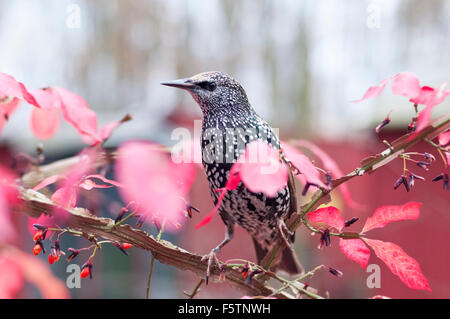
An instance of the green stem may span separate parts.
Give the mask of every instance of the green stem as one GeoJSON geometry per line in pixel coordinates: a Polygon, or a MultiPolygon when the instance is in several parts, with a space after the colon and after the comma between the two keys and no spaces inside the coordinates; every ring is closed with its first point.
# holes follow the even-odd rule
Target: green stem
{"type": "Polygon", "coordinates": [[[126,221],[132,217],[136,214],[136,211],[135,211],[131,213],[121,220],[113,225],[112,228],[118,227],[118,226],[122,224],[126,221]]]}
{"type": "MultiPolygon", "coordinates": [[[[405,136],[412,136],[410,135],[403,136],[405,139],[397,145],[391,146],[380,154],[382,156],[375,157],[372,161],[348,174],[343,178],[335,180],[332,189],[320,189],[314,194],[311,200],[300,212],[292,223],[287,227],[292,231],[298,228],[302,223],[315,232],[318,232],[313,228],[308,226],[304,219],[305,214],[309,212],[322,198],[332,190],[336,189],[340,185],[357,176],[361,176],[366,172],[372,171],[388,163],[398,157],[399,154],[423,140],[432,139],[450,128],[450,116],[447,116],[443,119],[439,119],[433,124],[423,130],[410,140],[405,136]]],[[[280,253],[281,245],[277,243],[263,260],[262,265],[264,269],[269,269],[276,257],[280,253]]]]}
{"type": "MultiPolygon", "coordinates": [[[[152,252],[151,255],[150,265],[147,283],[146,295],[146,299],[149,299],[151,283],[151,279],[154,265],[155,260],[155,256],[152,252]]],[[[163,221],[161,228],[157,236],[157,240],[159,241],[160,240],[164,229],[165,223],[165,221],[163,221]]]]}

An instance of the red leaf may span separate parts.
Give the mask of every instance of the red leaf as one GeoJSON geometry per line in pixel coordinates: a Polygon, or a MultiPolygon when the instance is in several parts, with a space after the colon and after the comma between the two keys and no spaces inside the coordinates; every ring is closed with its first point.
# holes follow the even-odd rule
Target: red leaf
{"type": "Polygon", "coordinates": [[[352,101],[353,102],[358,103],[356,102],[360,102],[369,98],[373,98],[381,94],[387,84],[394,76],[392,76],[388,78],[381,81],[379,85],[370,87],[361,99],[352,101]]]}
{"type": "Polygon", "coordinates": [[[346,255],[348,259],[352,260],[360,264],[363,269],[366,269],[370,256],[370,251],[363,241],[359,239],[344,239],[340,238],[339,242],[340,250],[346,255]]]}
{"type": "Polygon", "coordinates": [[[14,98],[10,100],[8,97],[4,96],[2,97],[0,93],[0,100],[6,99],[3,101],[5,102],[0,102],[0,132],[13,112],[14,112],[20,103],[20,101],[18,98],[14,98]]]}
{"type": "Polygon", "coordinates": [[[206,225],[211,221],[213,216],[216,214],[219,209],[226,194],[227,190],[228,189],[222,189],[219,197],[217,203],[212,211],[194,227],[197,229],[206,225]]]}
{"type": "Polygon", "coordinates": [[[213,216],[217,213],[227,192],[233,190],[237,188],[241,181],[241,176],[240,178],[239,170],[241,163],[236,163],[231,167],[230,171],[225,188],[216,190],[221,192],[214,208],[203,220],[198,223],[195,227],[197,229],[207,224],[211,221],[213,216]]]}
{"type": "Polygon", "coordinates": [[[418,262],[403,251],[401,247],[390,242],[386,242],[378,240],[368,239],[363,239],[374,251],[378,258],[380,258],[387,266],[393,274],[398,276],[405,285],[410,288],[419,290],[423,289],[431,291],[428,281],[422,273],[418,262]]]}
{"type": "Polygon", "coordinates": [[[301,172],[301,175],[295,175],[303,184],[302,176],[307,182],[326,188],[328,187],[322,182],[320,178],[320,174],[316,167],[313,165],[310,159],[295,148],[291,146],[286,143],[283,143],[282,148],[285,155],[287,159],[291,161],[294,166],[301,172]]]}
{"type": "Polygon", "coordinates": [[[56,108],[49,109],[33,108],[31,116],[31,129],[33,133],[38,139],[45,140],[52,138],[58,129],[60,124],[59,118],[60,110],[56,108]]]}
{"type": "MultiPolygon", "coordinates": [[[[343,173],[336,162],[324,151],[316,145],[310,142],[303,140],[298,140],[294,143],[298,146],[307,148],[317,156],[322,162],[326,170],[331,172],[333,178],[339,178],[345,175],[343,173]]],[[[354,201],[353,200],[347,184],[343,182],[338,188],[343,196],[344,200],[349,207],[355,208],[359,208],[362,206],[354,201]]]]}
{"type": "Polygon", "coordinates": [[[421,90],[420,83],[418,77],[412,73],[408,72],[401,72],[396,75],[393,82],[391,87],[394,94],[399,95],[408,96],[406,97],[414,98],[418,96],[421,90]]]}
{"type": "Polygon", "coordinates": [[[239,167],[239,171],[242,181],[249,190],[256,193],[263,193],[270,197],[274,197],[279,190],[283,189],[287,185],[289,169],[286,164],[280,162],[279,152],[268,144],[260,140],[257,140],[250,143],[246,146],[245,154],[238,159],[239,167]]]}
{"type": "Polygon", "coordinates": [[[376,209],[373,215],[367,219],[362,231],[364,233],[375,228],[381,228],[385,226],[390,222],[408,220],[414,220],[418,218],[420,214],[420,207],[423,203],[413,202],[409,202],[401,206],[391,205],[393,206],[382,206],[376,209]]]}
{"type": "Polygon", "coordinates": [[[338,230],[341,231],[344,226],[345,222],[340,212],[335,206],[329,206],[324,208],[320,208],[313,212],[307,213],[309,220],[313,223],[324,223],[331,227],[333,227],[338,230]]]}

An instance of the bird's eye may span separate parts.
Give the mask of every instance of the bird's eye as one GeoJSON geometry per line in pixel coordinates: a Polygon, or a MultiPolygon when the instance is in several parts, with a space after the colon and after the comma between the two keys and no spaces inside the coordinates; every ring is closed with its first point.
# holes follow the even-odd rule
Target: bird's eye
{"type": "Polygon", "coordinates": [[[214,91],[216,88],[216,84],[214,82],[205,81],[197,83],[197,85],[204,89],[208,90],[209,91],[214,91]]]}

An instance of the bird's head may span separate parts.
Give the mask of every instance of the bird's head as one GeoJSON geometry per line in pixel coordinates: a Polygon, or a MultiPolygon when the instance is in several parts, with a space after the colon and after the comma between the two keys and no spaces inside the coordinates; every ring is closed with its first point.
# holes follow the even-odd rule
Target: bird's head
{"type": "Polygon", "coordinates": [[[188,91],[199,105],[205,115],[206,114],[216,112],[223,112],[250,111],[251,108],[244,90],[241,86],[235,79],[228,75],[218,71],[202,72],[189,78],[180,79],[172,81],[161,83],[163,85],[170,86],[183,89],[188,91]]]}

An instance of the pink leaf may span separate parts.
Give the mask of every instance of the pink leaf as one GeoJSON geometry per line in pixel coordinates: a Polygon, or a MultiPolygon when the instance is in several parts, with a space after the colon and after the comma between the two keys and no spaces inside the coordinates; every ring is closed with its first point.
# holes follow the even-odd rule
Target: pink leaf
{"type": "Polygon", "coordinates": [[[376,96],[380,95],[385,88],[387,84],[393,77],[394,76],[392,76],[388,78],[383,80],[379,85],[370,87],[361,99],[352,101],[353,102],[355,103],[360,102],[367,99],[376,97],[376,96]]]}
{"type": "Polygon", "coordinates": [[[76,187],[70,186],[63,186],[58,189],[52,194],[51,199],[54,202],[64,207],[72,208],[76,206],[77,199],[78,193],[76,187]]]}
{"type": "Polygon", "coordinates": [[[376,209],[373,215],[367,219],[362,231],[364,233],[375,228],[381,228],[385,226],[390,222],[408,220],[414,220],[418,218],[420,214],[420,207],[423,203],[413,202],[409,202],[401,206],[391,205],[393,206],[382,206],[376,209]]]}
{"type": "Polygon", "coordinates": [[[25,280],[37,287],[42,297],[49,299],[58,299],[69,298],[70,295],[65,283],[53,275],[48,265],[41,260],[23,252],[15,248],[14,252],[8,254],[21,268],[25,280]]]}
{"type": "Polygon", "coordinates": [[[56,108],[48,109],[35,108],[32,110],[31,121],[31,129],[34,135],[38,138],[42,140],[47,140],[53,137],[59,127],[60,122],[59,119],[60,110],[56,108]]]}
{"type": "Polygon", "coordinates": [[[313,223],[324,223],[329,226],[341,231],[344,226],[345,222],[340,211],[336,207],[332,206],[327,206],[329,207],[320,208],[313,212],[307,213],[309,220],[313,223]]]}
{"type": "Polygon", "coordinates": [[[43,180],[37,185],[33,188],[33,190],[38,191],[56,182],[65,177],[62,175],[53,175],[49,177],[48,177],[43,180]]]}
{"type": "Polygon", "coordinates": [[[450,131],[446,131],[448,132],[443,133],[438,136],[438,141],[440,146],[445,147],[450,143],[450,131]]]}
{"type": "Polygon", "coordinates": [[[213,216],[217,213],[227,192],[233,190],[237,188],[241,181],[241,176],[240,178],[239,170],[241,163],[234,163],[230,171],[225,188],[216,190],[221,192],[214,208],[202,221],[195,226],[196,229],[206,225],[211,221],[213,216]]]}
{"type": "Polygon", "coordinates": [[[8,169],[0,165],[0,242],[11,242],[15,241],[17,237],[16,228],[13,223],[12,218],[12,212],[11,207],[18,202],[18,198],[17,191],[15,184],[15,177],[13,173],[8,169]]]}
{"type": "MultiPolygon", "coordinates": [[[[65,179],[58,185],[59,187],[51,197],[52,200],[58,204],[63,207],[75,207],[78,195],[78,184],[82,181],[83,177],[87,175],[92,169],[93,164],[97,156],[96,149],[92,148],[93,149],[87,149],[83,151],[78,154],[78,163],[70,168],[64,173],[65,179]]],[[[56,210],[54,213],[59,214],[64,212],[60,210],[56,210]]]]}
{"type": "Polygon", "coordinates": [[[81,182],[79,186],[84,189],[86,190],[90,190],[94,188],[109,188],[113,187],[111,185],[101,184],[97,184],[93,181],[89,179],[86,179],[81,182]]]}
{"type": "Polygon", "coordinates": [[[102,141],[109,138],[114,130],[122,123],[120,121],[116,121],[108,124],[103,127],[102,128],[100,132],[100,140],[102,141]]]}
{"type": "Polygon", "coordinates": [[[64,119],[72,125],[79,133],[85,137],[87,142],[92,143],[96,143],[101,140],[98,134],[98,126],[96,113],[88,107],[87,103],[79,96],[62,88],[55,87],[54,90],[60,96],[62,103],[62,111],[64,119]]]}
{"type": "Polygon", "coordinates": [[[313,165],[310,159],[295,148],[291,146],[286,143],[285,142],[282,146],[283,151],[286,156],[287,160],[291,161],[294,166],[301,172],[301,175],[295,176],[300,179],[301,182],[303,182],[300,177],[304,177],[307,182],[326,188],[328,187],[322,182],[320,178],[320,174],[316,167],[313,165]]]}
{"type": "Polygon", "coordinates": [[[6,96],[2,97],[0,95],[0,100],[5,102],[0,102],[0,132],[8,120],[11,115],[16,109],[20,103],[20,100],[17,98],[10,99],[6,96]]]}
{"type": "MultiPolygon", "coordinates": [[[[303,140],[298,140],[294,143],[298,146],[307,148],[317,156],[322,162],[326,170],[331,172],[333,178],[339,178],[345,175],[343,173],[337,164],[332,157],[331,157],[324,151],[316,145],[310,142],[303,140]]],[[[362,206],[355,202],[352,198],[348,185],[344,183],[339,186],[338,188],[343,196],[344,200],[349,207],[355,208],[359,208],[362,206]]]]}
{"type": "Polygon", "coordinates": [[[412,73],[408,72],[401,72],[396,75],[392,84],[392,92],[397,95],[401,95],[409,97],[414,98],[418,96],[421,90],[420,83],[418,77],[412,73]]]}
{"type": "Polygon", "coordinates": [[[412,102],[418,104],[423,104],[427,106],[419,113],[417,122],[415,134],[419,132],[429,125],[431,119],[431,115],[434,107],[439,104],[442,103],[445,98],[450,94],[450,90],[444,90],[446,83],[444,83],[438,91],[434,89],[429,87],[422,87],[421,91],[417,98],[409,100],[412,102]]]}
{"type": "Polygon", "coordinates": [[[340,250],[345,254],[347,258],[356,262],[364,269],[366,269],[370,256],[370,251],[363,241],[359,239],[344,239],[340,238],[339,242],[340,250]]]}
{"type": "Polygon", "coordinates": [[[374,251],[378,258],[380,258],[387,266],[393,274],[398,276],[403,283],[409,288],[419,290],[423,289],[431,291],[428,281],[422,273],[418,262],[403,251],[401,247],[390,242],[386,242],[378,240],[368,239],[363,239],[374,251]]]}
{"type": "Polygon", "coordinates": [[[434,88],[427,86],[423,86],[420,91],[418,95],[415,97],[410,99],[410,102],[417,104],[425,105],[429,105],[432,101],[436,92],[434,88]]]}
{"type": "Polygon", "coordinates": [[[206,225],[211,221],[213,217],[217,212],[219,210],[220,206],[222,203],[227,191],[227,189],[222,189],[219,197],[217,203],[212,211],[194,227],[197,229],[206,225]]]}
{"type": "MultiPolygon", "coordinates": [[[[37,224],[44,226],[50,226],[54,223],[52,217],[48,215],[41,214],[39,217],[40,218],[33,218],[29,217],[28,220],[28,229],[29,233],[33,236],[35,235],[37,231],[34,227],[35,226],[32,225],[37,224]]],[[[48,231],[47,235],[51,235],[49,234],[52,232],[48,231]]]]}
{"type": "Polygon", "coordinates": [[[30,92],[33,96],[41,108],[46,110],[55,109],[60,109],[61,107],[61,99],[60,97],[53,89],[49,88],[46,88],[42,89],[34,89],[30,90],[30,92]]]}
{"type": "Polygon", "coordinates": [[[420,112],[417,121],[416,129],[415,133],[417,133],[419,132],[429,125],[431,120],[431,114],[434,106],[432,105],[428,105],[420,112]]]}
{"type": "Polygon", "coordinates": [[[15,298],[22,288],[24,280],[23,279],[23,275],[21,267],[17,264],[15,260],[8,256],[3,256],[3,254],[0,254],[0,269],[2,270],[0,273],[0,299],[11,299],[15,298]]]}
{"type": "Polygon", "coordinates": [[[121,185],[119,182],[109,179],[105,178],[103,175],[97,174],[92,174],[85,177],[86,179],[90,179],[94,178],[99,179],[106,183],[108,183],[117,187],[122,187],[122,183],[121,185]]]}
{"type": "Polygon", "coordinates": [[[289,169],[286,164],[280,162],[279,152],[266,143],[260,140],[257,140],[250,143],[246,146],[245,154],[239,158],[237,162],[240,163],[240,174],[242,181],[250,191],[257,193],[261,192],[271,197],[275,196],[279,190],[283,189],[287,185],[289,169]]]}
{"type": "Polygon", "coordinates": [[[184,198],[189,192],[195,173],[195,167],[191,164],[175,164],[170,158],[167,153],[161,152],[161,147],[152,143],[136,141],[123,144],[119,149],[115,169],[115,173],[118,180],[123,186],[119,190],[122,197],[126,202],[135,201],[139,207],[140,213],[147,215],[161,224],[166,220],[166,225],[172,229],[181,223],[184,216],[183,212],[186,205],[184,198]]]}
{"type": "Polygon", "coordinates": [[[16,81],[12,76],[0,72],[0,93],[7,96],[16,97],[31,104],[35,106],[40,107],[40,106],[32,95],[21,82],[16,81]]]}

